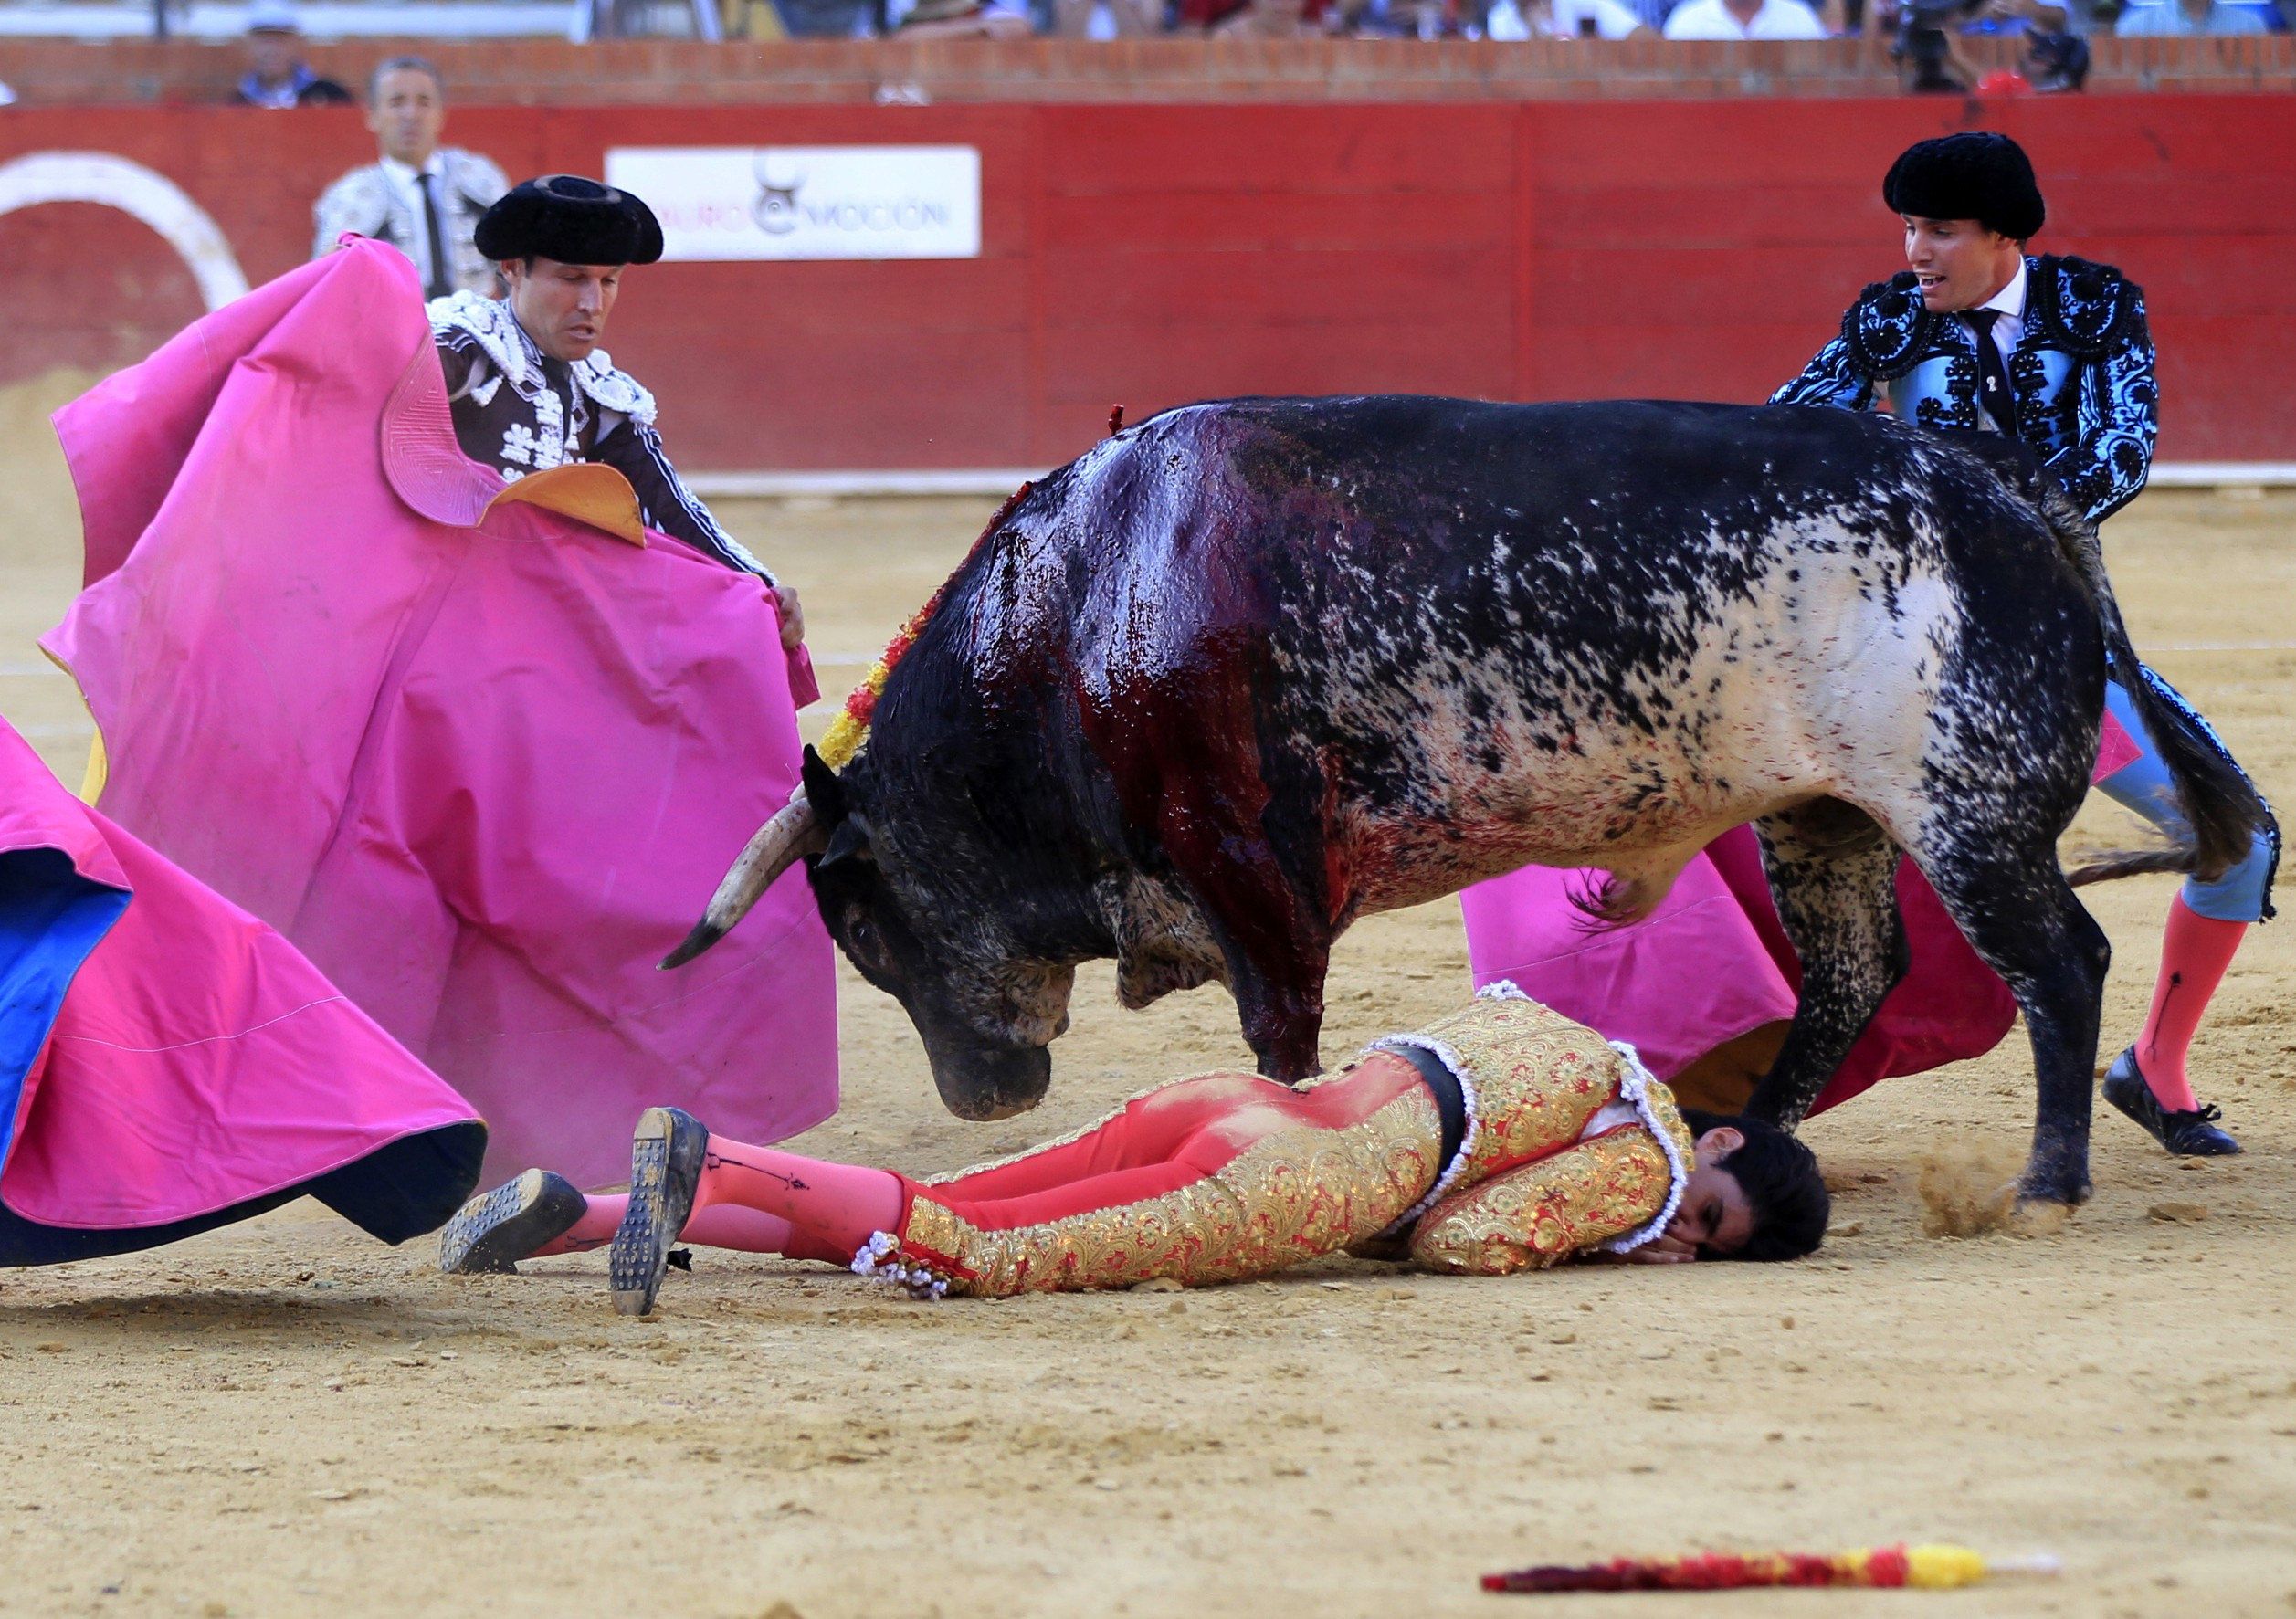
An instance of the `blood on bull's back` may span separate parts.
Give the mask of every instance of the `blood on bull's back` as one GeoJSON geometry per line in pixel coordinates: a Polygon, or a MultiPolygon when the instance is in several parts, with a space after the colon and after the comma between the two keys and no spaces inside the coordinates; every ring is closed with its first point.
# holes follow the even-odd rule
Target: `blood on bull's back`
{"type": "Polygon", "coordinates": [[[1333,920],[1423,900],[1526,863],[1607,866],[1659,894],[1684,861],[1726,827],[1841,786],[1849,754],[1918,773],[1925,709],[1957,616],[1933,528],[1916,516],[1919,443],[1882,439],[1901,465],[1877,465],[1871,424],[1851,424],[1854,450],[1778,432],[1777,411],[1672,405],[1513,406],[1388,399],[1241,402],[1167,413],[1079,462],[1073,498],[1110,540],[1076,621],[1089,733],[1135,802],[1168,794],[1175,727],[1210,779],[1230,791],[1304,794],[1320,810],[1293,834],[1314,843],[1333,920]]]}

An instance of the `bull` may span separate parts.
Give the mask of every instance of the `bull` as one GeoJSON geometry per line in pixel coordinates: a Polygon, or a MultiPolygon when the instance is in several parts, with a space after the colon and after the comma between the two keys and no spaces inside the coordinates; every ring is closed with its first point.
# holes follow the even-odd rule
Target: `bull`
{"type": "MultiPolygon", "coordinates": [[[[1528,863],[1607,871],[1599,908],[1613,920],[1646,913],[1700,848],[1736,824],[1756,825],[1780,920],[1805,964],[1798,1014],[1750,1110],[1795,1127],[1906,965],[1891,876],[1904,850],[2027,1015],[2038,1088],[2026,1198],[2070,1204],[2087,1196],[2091,1088],[2109,948],[2056,856],[2096,757],[2108,656],[2135,668],[2092,530],[2021,447],[1829,409],[1639,402],[1515,405],[1417,397],[1234,400],[1172,410],[1112,436],[1007,505],[959,570],[881,693],[868,749],[838,774],[809,752],[799,795],[753,839],[671,965],[721,937],[794,861],[804,858],[826,925],[858,971],[911,1013],[945,1106],[967,1120],[1006,1117],[1042,1099],[1079,962],[1113,956],[1127,1007],[1217,979],[1229,988],[1262,1074],[1292,1082],[1315,1072],[1331,946],[1359,916],[1427,901],[1528,863]]],[[[2221,871],[2270,812],[2188,716],[2145,686],[2141,699],[2188,812],[2192,843],[2117,866],[2221,871]]]]}

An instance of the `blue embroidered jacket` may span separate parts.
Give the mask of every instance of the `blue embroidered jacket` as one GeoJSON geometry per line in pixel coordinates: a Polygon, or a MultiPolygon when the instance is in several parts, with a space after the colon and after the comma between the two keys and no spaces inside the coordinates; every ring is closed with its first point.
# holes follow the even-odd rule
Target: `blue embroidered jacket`
{"type": "MultiPolygon", "coordinates": [[[[2099,521],[2134,497],[2145,483],[2158,426],[2153,350],[2140,289],[2112,267],[2068,257],[2038,256],[2026,259],[2027,289],[2020,340],[2005,357],[2018,437],[2032,447],[2092,521],[2099,521]]],[[[1967,321],[1927,310],[1912,271],[1868,287],[1844,317],[1841,332],[1771,402],[1869,409],[1884,400],[1900,417],[1933,427],[1991,431],[1995,424],[1980,410],[1977,342],[1967,321]]]]}

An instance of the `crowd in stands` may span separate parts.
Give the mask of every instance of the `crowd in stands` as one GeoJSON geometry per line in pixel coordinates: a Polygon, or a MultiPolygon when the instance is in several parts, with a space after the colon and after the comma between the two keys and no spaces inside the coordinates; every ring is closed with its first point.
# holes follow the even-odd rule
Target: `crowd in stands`
{"type": "MultiPolygon", "coordinates": [[[[790,34],[963,33],[986,35],[1051,32],[1106,38],[1193,32],[1514,40],[1541,38],[1796,39],[1880,35],[1904,43],[1906,36],[1933,32],[1951,39],[1980,36],[2219,36],[2287,31],[2280,0],[774,0],[784,27],[790,34]]],[[[1958,66],[1947,51],[1945,71],[1958,66]]]]}
{"type": "MultiPolygon", "coordinates": [[[[1160,35],[1530,39],[1808,40],[1859,37],[1887,40],[1912,90],[1950,91],[1986,89],[2080,89],[2086,78],[2093,37],[2219,37],[2287,32],[2283,0],[727,0],[728,19],[750,37],[1007,37],[1055,33],[1107,39],[1160,35]],[[2024,43],[2019,84],[2003,85],[1973,62],[1963,42],[1982,36],[2013,36],[2024,43]]],[[[303,60],[290,0],[258,0],[248,31],[249,70],[234,95],[243,104],[275,107],[339,104],[353,99],[342,86],[316,75],[303,60]]]]}

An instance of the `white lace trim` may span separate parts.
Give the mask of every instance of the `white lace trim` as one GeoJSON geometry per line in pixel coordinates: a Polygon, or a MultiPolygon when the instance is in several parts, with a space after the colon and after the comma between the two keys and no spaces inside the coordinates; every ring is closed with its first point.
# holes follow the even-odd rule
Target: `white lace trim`
{"type": "MultiPolygon", "coordinates": [[[[474,339],[499,371],[524,397],[542,384],[536,351],[511,311],[507,300],[492,300],[467,290],[431,301],[426,310],[434,331],[449,329],[465,332],[474,339]]],[[[604,409],[618,412],[649,426],[657,417],[657,405],[649,392],[613,366],[609,353],[602,349],[568,366],[576,385],[586,397],[604,409]]]]}
{"type": "Polygon", "coordinates": [[[946,1296],[949,1282],[924,1266],[906,1266],[896,1256],[900,1241],[893,1234],[880,1230],[873,1233],[868,1242],[857,1251],[849,1267],[857,1276],[903,1288],[918,1298],[937,1299],[946,1296]]]}
{"type": "Polygon", "coordinates": [[[1622,1098],[1632,1104],[1641,1121],[1654,1138],[1669,1164],[1670,1183],[1668,1199],[1653,1220],[1633,1232],[1602,1242],[1601,1248],[1622,1255],[1646,1244],[1661,1235],[1680,1207],[1690,1172],[1670,1131],[1659,1115],[1648,1089],[1656,1080],[1641,1061],[1633,1045],[1611,1040],[1610,1046],[1623,1060],[1619,1087],[1622,1098]]]}

